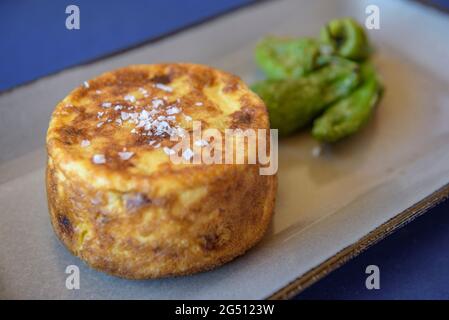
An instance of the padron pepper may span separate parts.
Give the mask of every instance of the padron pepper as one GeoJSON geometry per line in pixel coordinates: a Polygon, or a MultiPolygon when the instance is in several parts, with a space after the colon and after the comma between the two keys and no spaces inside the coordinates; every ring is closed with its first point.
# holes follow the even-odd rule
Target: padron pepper
{"type": "Polygon", "coordinates": [[[324,113],[314,121],[312,132],[313,136],[317,139],[324,142],[335,142],[358,131],[370,118],[381,95],[382,87],[377,76],[374,67],[368,61],[362,65],[362,84],[348,96],[336,102],[327,109],[324,113]]]}
{"type": "Polygon", "coordinates": [[[266,103],[270,115],[271,127],[279,129],[279,135],[284,136],[290,134],[314,121],[312,133],[317,140],[328,142],[334,142],[356,132],[368,121],[379,98],[381,91],[381,85],[374,68],[367,60],[371,52],[368,39],[362,26],[351,18],[333,19],[321,29],[320,40],[309,38],[288,38],[268,37],[259,42],[255,51],[255,60],[268,79],[254,84],[252,88],[266,103]],[[358,76],[361,68],[363,76],[358,76]]]}
{"type": "Polygon", "coordinates": [[[366,33],[364,31],[363,27],[351,18],[343,18],[341,19],[336,19],[332,20],[325,26],[321,30],[320,38],[323,43],[330,45],[333,49],[335,54],[342,57],[353,60],[362,60],[368,57],[371,51],[366,33]]]}
{"type": "Polygon", "coordinates": [[[257,44],[255,51],[255,58],[258,65],[269,79],[280,79],[294,77],[302,77],[318,67],[319,63],[318,58],[320,55],[320,47],[318,41],[314,39],[306,38],[297,39],[273,37],[266,37],[257,44]]]}
{"type": "Polygon", "coordinates": [[[310,74],[301,78],[273,79],[268,79],[256,83],[251,87],[264,101],[269,111],[271,127],[279,129],[279,135],[284,136],[290,134],[308,124],[329,105],[339,99],[349,94],[359,83],[359,69],[358,64],[345,59],[334,57],[331,62],[310,74]]]}

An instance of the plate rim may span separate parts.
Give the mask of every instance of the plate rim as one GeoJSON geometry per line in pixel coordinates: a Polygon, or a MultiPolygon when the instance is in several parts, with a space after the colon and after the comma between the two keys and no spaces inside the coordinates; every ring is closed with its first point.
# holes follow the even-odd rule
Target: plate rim
{"type": "Polygon", "coordinates": [[[305,273],[299,276],[267,297],[266,300],[286,300],[292,298],[340,267],[385,238],[427,212],[431,209],[449,198],[449,182],[444,185],[421,200],[391,218],[365,235],[357,241],[346,247],[305,273]]]}

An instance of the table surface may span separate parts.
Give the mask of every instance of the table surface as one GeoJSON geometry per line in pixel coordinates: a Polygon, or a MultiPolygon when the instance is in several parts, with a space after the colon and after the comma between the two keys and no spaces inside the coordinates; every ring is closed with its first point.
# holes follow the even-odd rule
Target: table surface
{"type": "MultiPolygon", "coordinates": [[[[80,0],[76,2],[80,9],[81,29],[68,31],[64,26],[66,17],[65,8],[73,2],[65,0],[58,1],[44,0],[39,1],[25,0],[19,1],[5,0],[0,2],[0,28],[2,32],[0,70],[0,90],[6,90],[69,67],[97,59],[143,43],[169,35],[193,24],[199,23],[253,2],[249,0],[204,1],[198,0],[183,1],[179,0],[153,1],[106,1],[98,1],[80,0]],[[123,20],[123,16],[134,17],[123,20]]],[[[449,298],[449,280],[445,271],[449,269],[449,258],[444,252],[449,246],[449,201],[445,201],[425,214],[369,249],[300,294],[294,299],[440,299],[449,298]],[[367,290],[365,286],[365,268],[369,265],[377,265],[380,270],[380,290],[367,290]]],[[[435,0],[435,4],[449,9],[449,0],[435,0]]]]}

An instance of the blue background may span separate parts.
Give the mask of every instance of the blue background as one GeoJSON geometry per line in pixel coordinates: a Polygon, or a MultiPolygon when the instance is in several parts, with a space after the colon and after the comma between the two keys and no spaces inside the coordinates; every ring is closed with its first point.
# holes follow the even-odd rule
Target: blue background
{"type": "MultiPolygon", "coordinates": [[[[131,1],[81,0],[76,1],[56,0],[16,0],[12,1],[2,0],[0,4],[0,55],[0,91],[25,83],[51,73],[110,54],[171,33],[193,24],[250,3],[252,0],[216,0],[212,1],[198,0],[131,1]],[[66,19],[65,9],[68,4],[77,4],[81,9],[81,30],[70,31],[63,27],[66,19]]],[[[446,252],[449,248],[449,201],[446,201],[374,246],[302,293],[295,299],[449,299],[449,256],[446,252]],[[365,267],[372,264],[379,266],[381,273],[381,290],[366,290],[365,285],[365,267]]],[[[449,0],[434,0],[435,3],[449,9],[449,0]]]]}
{"type": "Polygon", "coordinates": [[[182,28],[251,2],[250,0],[156,0],[150,1],[136,0],[128,1],[94,0],[0,0],[0,91],[60,70],[72,66],[136,45],[148,40],[172,33],[182,28]],[[69,30],[65,28],[65,21],[68,16],[65,12],[66,6],[76,4],[80,9],[80,18],[81,22],[79,30],[69,30]]]}

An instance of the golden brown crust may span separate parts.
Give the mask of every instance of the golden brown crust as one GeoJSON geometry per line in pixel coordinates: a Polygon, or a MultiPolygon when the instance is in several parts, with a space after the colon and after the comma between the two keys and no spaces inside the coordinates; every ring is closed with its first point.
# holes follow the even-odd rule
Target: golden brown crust
{"type": "Polygon", "coordinates": [[[167,97],[161,108],[161,115],[168,117],[168,108],[174,107],[181,111],[175,114],[177,124],[189,131],[189,123],[182,120],[184,116],[201,121],[206,128],[213,127],[223,131],[227,128],[240,128],[269,129],[268,116],[263,102],[236,77],[209,67],[190,64],[132,65],[89,80],[88,85],[76,89],[58,104],[53,114],[47,136],[48,161],[46,180],[50,217],[55,232],[68,249],[96,269],[118,276],[135,279],[152,278],[188,274],[216,267],[242,254],[260,240],[272,217],[276,188],[276,176],[263,176],[259,174],[259,165],[191,164],[174,165],[162,150],[164,146],[171,147],[173,143],[168,135],[141,135],[142,131],[131,133],[136,124],[116,124],[121,111],[132,112],[131,107],[138,112],[144,109],[151,110],[153,100],[167,97]],[[99,154],[104,155],[104,162],[97,163],[92,159],[99,154]],[[128,152],[133,155],[124,161],[119,152],[128,152]],[[123,98],[131,94],[135,96],[138,103],[123,98]],[[83,145],[83,141],[89,141],[89,146],[83,145]],[[113,110],[118,104],[122,109],[113,110]],[[110,122],[102,118],[106,114],[110,122]],[[156,140],[150,146],[149,139],[156,140]]]}

